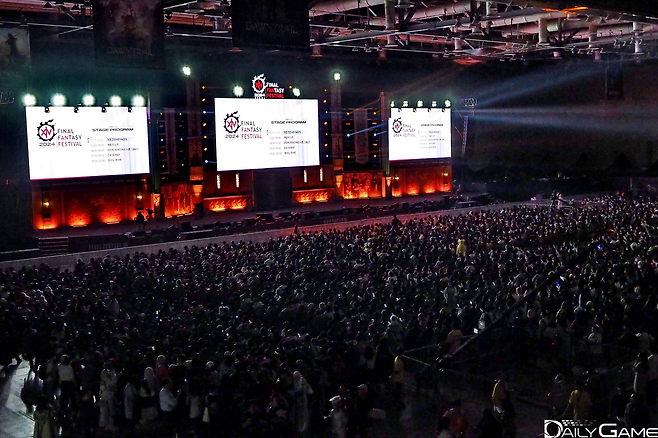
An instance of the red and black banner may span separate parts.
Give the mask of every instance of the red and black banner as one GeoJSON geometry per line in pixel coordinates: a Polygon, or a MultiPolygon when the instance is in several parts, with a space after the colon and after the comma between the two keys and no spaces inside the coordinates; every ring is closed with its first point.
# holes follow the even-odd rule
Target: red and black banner
{"type": "Polygon", "coordinates": [[[241,48],[308,49],[309,45],[309,17],[308,2],[304,0],[241,0],[232,2],[233,46],[241,48]]]}
{"type": "Polygon", "coordinates": [[[165,68],[163,0],[93,0],[95,58],[98,65],[105,67],[165,68]]]}

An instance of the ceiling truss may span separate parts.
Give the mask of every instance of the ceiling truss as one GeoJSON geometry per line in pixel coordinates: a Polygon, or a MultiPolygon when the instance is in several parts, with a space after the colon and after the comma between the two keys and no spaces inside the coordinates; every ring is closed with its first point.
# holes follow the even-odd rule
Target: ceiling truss
{"type": "MultiPolygon", "coordinates": [[[[313,56],[324,56],[349,51],[354,55],[384,58],[403,55],[455,60],[462,63],[475,63],[492,60],[557,59],[575,56],[587,56],[600,60],[604,54],[614,54],[616,58],[633,58],[637,60],[658,56],[658,17],[584,7],[575,7],[557,10],[552,1],[543,2],[508,0],[497,2],[468,0],[317,0],[309,3],[310,44],[313,56]]],[[[231,2],[227,0],[199,1],[165,1],[166,36],[177,38],[217,39],[219,49],[231,49],[231,2]]],[[[86,0],[76,2],[24,0],[0,0],[0,22],[9,25],[57,28],[54,32],[59,36],[92,31],[91,2],[86,0]]]]}

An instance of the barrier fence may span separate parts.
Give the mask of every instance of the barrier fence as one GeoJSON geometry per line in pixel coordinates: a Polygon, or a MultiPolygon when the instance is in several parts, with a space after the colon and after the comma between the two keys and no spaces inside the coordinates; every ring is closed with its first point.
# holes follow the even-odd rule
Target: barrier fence
{"type": "Polygon", "coordinates": [[[446,355],[447,347],[446,343],[435,344],[407,351],[405,355],[406,390],[424,394],[432,399],[458,398],[489,405],[498,370],[506,370],[507,381],[514,392],[515,399],[539,409],[546,418],[558,418],[563,414],[576,379],[581,378],[586,381],[593,404],[591,410],[592,419],[608,419],[611,400],[619,383],[623,382],[632,389],[634,370],[632,359],[638,351],[610,344],[599,344],[592,355],[592,345],[586,341],[576,339],[568,346],[569,354],[559,354],[554,351],[543,351],[541,343],[522,341],[524,334],[515,328],[502,328],[489,332],[486,338],[474,338],[454,362],[446,355]],[[519,354],[532,359],[528,362],[520,361],[519,354]]]}

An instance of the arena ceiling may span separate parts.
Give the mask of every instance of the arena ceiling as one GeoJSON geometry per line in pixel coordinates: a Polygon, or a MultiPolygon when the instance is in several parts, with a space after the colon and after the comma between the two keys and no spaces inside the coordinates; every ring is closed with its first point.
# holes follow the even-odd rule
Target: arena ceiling
{"type": "MultiPolygon", "coordinates": [[[[623,58],[652,58],[658,55],[658,7],[646,1],[585,0],[581,2],[559,1],[513,1],[491,2],[463,0],[316,0],[309,2],[310,48],[312,56],[318,57],[339,54],[372,58],[403,57],[424,57],[466,64],[496,60],[500,61],[534,59],[558,60],[575,57],[598,59],[611,54],[623,58]]],[[[231,50],[231,4],[230,0],[195,1],[165,0],[164,5],[167,37],[202,41],[216,45],[218,50],[231,50]]],[[[72,38],[81,33],[91,34],[93,25],[90,0],[76,2],[23,0],[0,0],[0,20],[7,24],[51,29],[50,35],[72,38]]]]}

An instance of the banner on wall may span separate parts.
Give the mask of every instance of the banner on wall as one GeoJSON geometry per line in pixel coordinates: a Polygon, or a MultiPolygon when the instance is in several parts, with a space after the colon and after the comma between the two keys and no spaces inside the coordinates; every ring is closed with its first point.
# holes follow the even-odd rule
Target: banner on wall
{"type": "Polygon", "coordinates": [[[623,100],[624,96],[623,89],[623,71],[621,62],[611,62],[606,68],[605,84],[606,88],[606,100],[623,100]]]}
{"type": "Polygon", "coordinates": [[[165,68],[164,31],[163,0],[131,0],[130,2],[122,0],[94,0],[93,4],[95,56],[97,64],[104,67],[165,68]]]}
{"type": "Polygon", "coordinates": [[[30,66],[30,46],[29,33],[27,28],[0,28],[0,71],[10,72],[20,70],[30,66]]]}
{"type": "Polygon", "coordinates": [[[309,17],[308,2],[304,0],[241,0],[232,2],[232,18],[233,46],[243,48],[288,48],[297,49],[309,47],[309,17]]]}
{"type": "Polygon", "coordinates": [[[366,164],[368,161],[369,146],[368,148],[368,123],[367,110],[363,109],[356,109],[354,113],[355,134],[354,135],[355,152],[356,162],[359,164],[366,164]]]}

